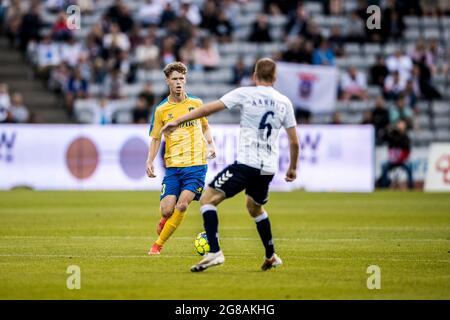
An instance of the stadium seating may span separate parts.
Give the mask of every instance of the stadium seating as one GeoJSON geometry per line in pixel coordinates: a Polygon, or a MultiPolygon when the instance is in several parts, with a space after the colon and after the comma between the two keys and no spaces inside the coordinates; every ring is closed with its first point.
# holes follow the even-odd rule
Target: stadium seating
{"type": "MultiPolygon", "coordinates": [[[[243,58],[244,64],[250,68],[258,57],[265,56],[275,56],[288,48],[281,35],[288,21],[288,15],[269,16],[269,23],[273,42],[260,44],[247,41],[253,25],[257,18],[264,10],[263,1],[250,0],[239,3],[239,14],[233,17],[233,42],[217,44],[221,62],[215,71],[207,72],[192,70],[189,75],[188,88],[190,93],[208,101],[214,100],[235,87],[232,83],[233,77],[232,68],[239,58],[243,58]]],[[[450,16],[432,17],[404,16],[404,22],[406,27],[400,41],[391,40],[385,43],[359,43],[347,42],[344,46],[344,55],[336,58],[336,63],[341,73],[350,66],[355,66],[367,75],[370,67],[374,64],[377,55],[382,54],[386,56],[401,48],[408,52],[414,49],[418,39],[434,39],[439,40],[443,53],[436,62],[437,67],[443,65],[449,57],[450,23],[450,16]]],[[[434,139],[450,141],[450,74],[437,73],[432,80],[438,90],[442,93],[444,100],[431,102],[419,101],[414,122],[416,127],[411,136],[415,144],[427,143],[434,139]]],[[[145,82],[151,82],[155,94],[158,98],[167,91],[163,75],[160,69],[152,70],[138,69],[136,73],[136,83],[124,85],[121,89],[123,99],[113,102],[116,115],[116,122],[127,123],[132,121],[131,112],[137,97],[145,82]]],[[[344,1],[344,9],[342,15],[326,15],[321,1],[304,1],[304,6],[323,36],[328,37],[332,27],[337,26],[346,31],[350,25],[349,13],[358,8],[358,0],[344,1]]],[[[337,111],[341,113],[344,123],[361,123],[363,112],[373,107],[375,97],[381,94],[381,88],[369,84],[368,90],[369,100],[362,102],[338,102],[337,111]]],[[[93,12],[82,16],[83,29],[74,31],[74,35],[79,42],[84,42],[90,30],[101,18],[114,0],[96,1],[93,12]]],[[[93,101],[103,93],[102,85],[91,83],[89,89],[90,100],[76,100],[74,109],[76,122],[89,123],[91,118],[89,109],[93,106],[93,101]]],[[[42,31],[44,34],[51,31],[51,27],[57,18],[57,14],[42,10],[42,18],[46,26],[42,31]]],[[[226,123],[239,121],[234,113],[222,113],[211,118],[211,122],[226,123]]],[[[312,123],[327,123],[330,119],[332,114],[315,114],[311,120],[312,123]]],[[[142,0],[129,0],[126,4],[135,18],[142,0]]],[[[201,7],[205,4],[203,0],[191,1],[201,7]]],[[[165,35],[165,29],[157,29],[157,35],[165,35]]],[[[149,32],[145,27],[139,31],[143,36],[149,32]]]]}

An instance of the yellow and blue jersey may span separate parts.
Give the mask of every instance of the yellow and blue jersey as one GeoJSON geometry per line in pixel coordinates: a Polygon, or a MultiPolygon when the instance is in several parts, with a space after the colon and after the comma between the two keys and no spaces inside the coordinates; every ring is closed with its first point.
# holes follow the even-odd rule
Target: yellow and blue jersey
{"type": "MultiPolygon", "coordinates": [[[[206,164],[206,145],[203,133],[202,126],[208,123],[206,117],[186,122],[180,124],[178,128],[170,134],[165,136],[166,149],[164,156],[166,167],[188,167],[206,164]]],[[[160,131],[164,125],[181,117],[188,113],[192,110],[198,108],[202,105],[202,100],[194,96],[187,95],[186,99],[178,103],[170,102],[168,98],[164,99],[155,109],[152,118],[150,130],[150,136],[154,138],[160,138],[160,131]]]]}

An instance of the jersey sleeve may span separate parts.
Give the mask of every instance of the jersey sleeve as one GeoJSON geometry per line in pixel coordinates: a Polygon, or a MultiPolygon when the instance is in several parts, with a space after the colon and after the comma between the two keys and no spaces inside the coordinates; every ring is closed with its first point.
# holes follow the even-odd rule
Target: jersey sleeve
{"type": "Polygon", "coordinates": [[[226,108],[231,109],[237,106],[240,106],[245,99],[246,96],[243,90],[243,88],[238,88],[233,90],[222,96],[219,100],[225,104],[226,108]]]}
{"type": "Polygon", "coordinates": [[[292,103],[289,100],[288,103],[286,107],[286,111],[285,116],[282,122],[282,126],[285,128],[290,128],[296,126],[297,124],[292,103]]]}
{"type": "Polygon", "coordinates": [[[157,108],[154,113],[152,119],[150,129],[150,135],[152,138],[159,139],[160,137],[160,133],[161,129],[163,126],[160,109],[159,111],[157,108]]]}

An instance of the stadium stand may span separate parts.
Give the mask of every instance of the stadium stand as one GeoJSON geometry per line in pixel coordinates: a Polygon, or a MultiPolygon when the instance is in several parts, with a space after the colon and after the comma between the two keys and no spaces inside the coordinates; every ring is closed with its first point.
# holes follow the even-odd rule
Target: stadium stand
{"type": "MultiPolygon", "coordinates": [[[[410,135],[414,145],[426,145],[433,141],[450,141],[450,6],[447,1],[435,1],[439,6],[429,7],[427,1],[347,1],[317,0],[313,1],[199,0],[168,1],[162,0],[128,0],[16,1],[2,1],[0,13],[3,35],[0,52],[0,82],[13,83],[14,91],[21,90],[36,121],[92,123],[96,121],[95,111],[100,100],[107,99],[112,123],[133,123],[133,111],[146,82],[150,84],[156,101],[147,107],[149,111],[167,91],[161,68],[167,63],[181,58],[189,67],[188,91],[207,102],[217,98],[237,86],[251,83],[250,71],[256,59],[263,56],[270,56],[277,60],[306,63],[332,63],[339,68],[341,82],[336,113],[299,116],[299,121],[309,123],[330,123],[338,116],[341,123],[374,123],[373,112],[377,97],[383,97],[389,116],[411,112],[411,126],[410,135]],[[366,9],[369,4],[379,4],[382,9],[382,30],[369,30],[364,26],[367,16],[366,9]],[[81,9],[81,30],[67,29],[65,7],[77,3],[81,9]],[[398,111],[399,100],[404,99],[405,109],[398,111]],[[357,84],[360,94],[349,93],[357,84]],[[13,74],[22,77],[18,86],[13,74]],[[357,74],[358,80],[353,82],[351,74],[357,74]],[[29,67],[22,66],[25,59],[29,67]],[[44,81],[44,88],[38,84],[44,81]]],[[[210,118],[212,123],[236,123],[239,118],[237,112],[223,112],[210,118]]]]}

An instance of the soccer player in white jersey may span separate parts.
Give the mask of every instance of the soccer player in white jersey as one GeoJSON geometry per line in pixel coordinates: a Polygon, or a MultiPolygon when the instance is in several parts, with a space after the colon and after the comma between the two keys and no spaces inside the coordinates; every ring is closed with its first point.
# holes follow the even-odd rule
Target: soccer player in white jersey
{"type": "Polygon", "coordinates": [[[284,127],[287,133],[290,144],[290,162],[285,179],[288,183],[295,180],[299,149],[299,145],[293,106],[289,99],[273,88],[276,77],[276,64],[272,59],[264,58],[257,61],[253,76],[256,86],[238,88],[226,94],[218,100],[207,104],[165,125],[161,131],[165,134],[169,134],[184,122],[200,118],[227,108],[241,107],[241,111],[239,148],[236,162],[228,166],[215,177],[203,194],[200,200],[204,226],[210,246],[210,252],[197,264],[191,267],[191,272],[199,272],[213,266],[223,264],[225,259],[218,242],[218,224],[217,207],[224,199],[232,197],[245,189],[247,197],[246,203],[249,214],[254,218],[258,232],[265,248],[265,259],[261,269],[264,271],[281,265],[282,261],[275,253],[269,217],[263,206],[268,201],[269,185],[272,180],[277,169],[278,157],[278,137],[280,129],[284,127]]]}

